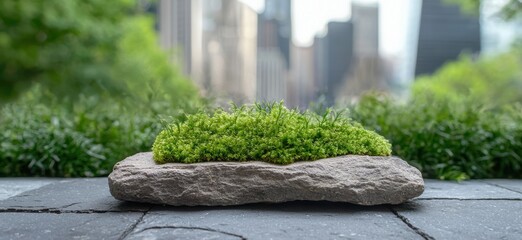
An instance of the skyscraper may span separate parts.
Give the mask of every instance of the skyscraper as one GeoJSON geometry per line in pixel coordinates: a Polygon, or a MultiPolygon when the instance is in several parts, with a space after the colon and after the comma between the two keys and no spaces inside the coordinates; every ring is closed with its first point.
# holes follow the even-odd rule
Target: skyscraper
{"type": "Polygon", "coordinates": [[[278,101],[288,99],[287,87],[290,75],[292,27],[291,16],[291,0],[265,0],[265,9],[263,13],[259,14],[258,20],[257,67],[257,83],[256,100],[261,101],[278,101]]]}
{"type": "Polygon", "coordinates": [[[421,9],[420,26],[415,75],[428,74],[432,73],[446,63],[457,58],[462,52],[475,53],[481,51],[481,32],[479,20],[477,16],[466,15],[462,13],[459,7],[455,5],[449,5],[442,0],[423,0],[421,9]]]}
{"type": "Polygon", "coordinates": [[[231,100],[241,103],[246,102],[251,102],[255,99],[256,91],[256,71],[257,66],[256,62],[257,46],[257,24],[258,16],[256,12],[244,4],[236,0],[203,0],[205,4],[203,8],[204,14],[203,35],[204,69],[204,88],[212,96],[217,97],[226,101],[231,100]]]}
{"type": "Polygon", "coordinates": [[[287,96],[287,86],[288,72],[285,66],[285,60],[278,48],[266,48],[258,51],[257,62],[257,73],[256,96],[256,101],[271,101],[269,102],[285,100],[287,96]]]}
{"type": "Polygon", "coordinates": [[[315,38],[314,43],[314,67],[315,77],[320,90],[319,94],[324,95],[327,105],[333,105],[340,88],[342,87],[346,75],[352,66],[352,62],[354,50],[353,46],[354,34],[353,25],[351,21],[347,21],[345,22],[329,22],[327,26],[327,35],[321,38],[315,38]]]}
{"type": "Polygon", "coordinates": [[[259,15],[259,47],[278,47],[285,59],[286,64],[288,69],[290,66],[290,56],[292,36],[291,6],[291,0],[265,0],[265,11],[259,15]]]}
{"type": "Polygon", "coordinates": [[[176,64],[181,65],[184,73],[192,78],[197,84],[201,85],[202,59],[201,46],[202,48],[201,9],[200,0],[160,0],[159,5],[159,17],[158,17],[160,41],[161,45],[171,53],[171,58],[176,64]]]}
{"type": "Polygon", "coordinates": [[[353,58],[350,71],[345,76],[342,88],[338,88],[337,99],[342,101],[349,100],[356,98],[365,92],[376,90],[384,90],[386,87],[382,74],[381,59],[379,53],[379,8],[378,4],[363,4],[353,2],[351,7],[352,13],[351,20],[353,23],[353,58]]]}
{"type": "Polygon", "coordinates": [[[301,47],[293,45],[292,56],[292,65],[290,81],[287,87],[288,89],[288,105],[291,107],[298,107],[302,109],[306,109],[309,103],[313,101],[318,89],[318,87],[314,81],[314,47],[301,47]]]}

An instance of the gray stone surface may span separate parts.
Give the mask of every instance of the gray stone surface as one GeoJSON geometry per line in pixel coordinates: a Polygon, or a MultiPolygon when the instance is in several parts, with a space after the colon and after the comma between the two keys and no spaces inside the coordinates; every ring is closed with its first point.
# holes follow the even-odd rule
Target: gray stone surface
{"type": "Polygon", "coordinates": [[[110,192],[115,198],[128,201],[190,206],[201,205],[213,206],[224,205],[235,205],[260,202],[281,202],[299,200],[346,202],[363,205],[398,204],[420,195],[424,189],[424,183],[419,171],[399,158],[391,157],[346,156],[307,162],[300,162],[288,165],[277,165],[261,162],[212,162],[192,164],[183,164],[171,163],[158,165],[153,162],[151,153],[140,153],[128,158],[117,164],[109,177],[110,192]]]}
{"type": "Polygon", "coordinates": [[[506,189],[517,192],[522,194],[522,181],[518,180],[500,179],[490,179],[488,180],[483,180],[483,182],[506,189]]]}
{"type": "Polygon", "coordinates": [[[81,214],[65,213],[61,214],[47,213],[0,213],[0,239],[91,239],[95,240],[102,239],[117,239],[135,224],[143,214],[141,213],[103,213],[81,214]]]}
{"type": "MultiPolygon", "coordinates": [[[[460,182],[432,180],[425,180],[425,192],[417,199],[485,199],[489,198],[494,199],[522,199],[522,194],[521,194],[505,189],[492,185],[486,184],[477,180],[473,180],[460,182]]],[[[519,184],[522,184],[520,180],[519,184]]]]}
{"type": "Polygon", "coordinates": [[[91,178],[87,179],[72,179],[53,183],[34,190],[24,192],[0,202],[0,209],[23,209],[65,211],[145,211],[150,207],[141,204],[117,201],[110,195],[107,184],[107,178],[91,178]]]}
{"type": "Polygon", "coordinates": [[[0,201],[8,198],[30,190],[39,188],[46,185],[60,180],[61,179],[45,178],[0,178],[0,201]]]}
{"type": "Polygon", "coordinates": [[[522,239],[522,201],[514,200],[432,200],[428,201],[417,201],[394,207],[401,215],[408,219],[411,224],[435,239],[522,239]]]}
{"type": "Polygon", "coordinates": [[[142,221],[129,236],[129,239],[142,239],[155,236],[159,239],[172,239],[180,235],[189,239],[282,239],[423,239],[399,219],[394,216],[387,206],[366,207],[342,203],[322,202],[290,202],[277,204],[256,204],[228,207],[159,207],[154,209],[144,217],[142,221]]]}
{"type": "MultiPolygon", "coordinates": [[[[103,178],[96,179],[69,179],[44,186],[4,200],[0,200],[0,240],[7,239],[291,239],[454,239],[522,239],[522,200],[502,191],[517,193],[490,183],[500,183],[504,186],[521,186],[522,180],[498,180],[468,181],[457,183],[428,180],[426,186],[429,190],[422,196],[402,205],[360,206],[344,203],[302,201],[270,204],[253,204],[223,207],[168,207],[148,204],[125,207],[127,203],[120,202],[109,195],[107,180],[103,178]],[[426,194],[432,197],[426,198],[426,194]]],[[[0,179],[0,190],[7,182],[0,179]]]]}

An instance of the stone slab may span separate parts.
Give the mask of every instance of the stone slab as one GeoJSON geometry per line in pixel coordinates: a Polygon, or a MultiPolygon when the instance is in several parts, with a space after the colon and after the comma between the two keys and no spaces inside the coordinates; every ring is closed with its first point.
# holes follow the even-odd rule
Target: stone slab
{"type": "Polygon", "coordinates": [[[0,212],[0,239],[91,239],[95,240],[102,239],[118,239],[126,230],[131,228],[141,217],[143,213],[103,213],[81,214],[65,213],[61,214],[47,213],[12,213],[0,212]]]}
{"type": "Polygon", "coordinates": [[[239,206],[219,207],[154,207],[143,219],[133,232],[128,235],[128,239],[250,239],[373,239],[423,239],[412,230],[391,212],[388,206],[380,206],[366,207],[343,203],[299,201],[275,204],[252,204],[239,206]]]}
{"type": "Polygon", "coordinates": [[[238,162],[206,162],[189,164],[177,163],[156,164],[152,158],[152,152],[136,154],[116,164],[108,179],[111,193],[116,199],[127,201],[184,206],[213,206],[236,205],[265,202],[282,202],[299,200],[345,202],[363,205],[399,204],[420,195],[424,189],[424,184],[420,171],[397,157],[369,156],[350,155],[305,162],[298,162],[287,165],[279,165],[256,161],[238,162]]]}
{"type": "Polygon", "coordinates": [[[509,190],[517,192],[522,194],[522,179],[488,179],[482,181],[484,182],[498,186],[509,190]]]}
{"type": "Polygon", "coordinates": [[[431,200],[427,201],[415,201],[399,206],[393,207],[402,215],[408,219],[410,223],[429,235],[435,239],[522,239],[522,201],[510,200],[431,200]]]}
{"type": "Polygon", "coordinates": [[[522,199],[522,194],[521,194],[495,186],[476,180],[472,180],[459,182],[445,181],[425,179],[425,190],[423,194],[416,199],[491,199],[522,199]]]}
{"type": "Polygon", "coordinates": [[[116,200],[110,195],[108,187],[107,178],[85,178],[81,179],[73,179],[61,181],[46,185],[37,189],[28,191],[13,197],[0,201],[0,210],[5,209],[9,209],[13,210],[20,209],[44,210],[71,211],[146,211],[150,207],[145,205],[136,203],[123,202],[116,200]]]}
{"type": "Polygon", "coordinates": [[[39,188],[48,184],[62,180],[58,178],[0,178],[0,201],[27,191],[39,188]]]}

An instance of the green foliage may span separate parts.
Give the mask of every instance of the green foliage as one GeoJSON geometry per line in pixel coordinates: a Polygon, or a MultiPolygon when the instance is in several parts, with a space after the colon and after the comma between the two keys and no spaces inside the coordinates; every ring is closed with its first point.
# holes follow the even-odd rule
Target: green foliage
{"type": "Polygon", "coordinates": [[[412,87],[413,98],[417,99],[427,96],[433,97],[437,100],[441,100],[448,99],[454,102],[458,102],[462,100],[473,102],[477,102],[497,107],[518,102],[522,104],[522,68],[522,58],[519,50],[514,49],[509,53],[503,54],[492,57],[485,57],[475,60],[468,56],[461,56],[459,60],[445,65],[433,75],[421,77],[415,81],[412,87]]]}
{"type": "Polygon", "coordinates": [[[463,12],[469,14],[478,15],[480,11],[481,0],[443,0],[445,3],[459,5],[462,11],[463,12]]]}
{"type": "Polygon", "coordinates": [[[195,101],[197,94],[195,87],[182,77],[177,70],[169,63],[167,55],[158,46],[151,19],[139,11],[135,0],[115,0],[111,1],[97,0],[67,1],[55,0],[8,0],[0,2],[0,95],[0,101],[14,99],[27,90],[36,82],[40,83],[40,88],[59,98],[68,98],[69,101],[77,99],[78,95],[104,97],[111,99],[129,97],[139,101],[168,100],[178,107],[189,101],[195,101]]]}
{"type": "Polygon", "coordinates": [[[162,127],[158,122],[162,114],[176,116],[203,106],[195,87],[169,62],[167,54],[159,47],[151,18],[138,11],[136,0],[116,0],[112,1],[96,0],[69,1],[51,0],[7,0],[0,3],[0,176],[60,176],[64,177],[103,176],[110,172],[114,164],[129,155],[142,151],[149,151],[155,137],[162,127]]]}
{"type": "Polygon", "coordinates": [[[153,29],[153,22],[151,18],[143,16],[139,16],[128,19],[122,26],[125,33],[118,44],[117,49],[119,55],[115,56],[115,62],[111,69],[111,73],[113,77],[113,85],[117,86],[124,91],[117,93],[112,93],[111,97],[123,95],[140,102],[155,101],[165,101],[171,103],[176,107],[185,108],[195,104],[197,105],[199,100],[196,87],[183,76],[174,65],[170,62],[166,53],[157,43],[159,42],[153,29]]]}
{"type": "MultiPolygon", "coordinates": [[[[71,108],[60,103],[52,103],[42,104],[38,103],[39,97],[32,99],[28,97],[22,97],[23,101],[8,104],[1,110],[0,127],[0,176],[31,176],[76,177],[104,176],[110,173],[114,164],[128,156],[138,152],[149,151],[156,135],[160,132],[162,125],[158,122],[162,117],[154,112],[154,108],[142,105],[135,105],[131,107],[114,102],[109,105],[95,98],[81,99],[71,108]]],[[[156,106],[166,114],[177,117],[185,112],[176,109],[170,112],[164,112],[169,105],[156,106]]]]}
{"type": "Polygon", "coordinates": [[[46,82],[50,85],[59,85],[66,81],[71,82],[70,86],[77,86],[82,88],[98,90],[106,85],[105,80],[109,78],[108,73],[111,64],[112,58],[116,53],[114,45],[122,34],[119,25],[130,11],[133,5],[132,1],[124,0],[107,1],[101,0],[69,1],[51,0],[8,0],[0,2],[0,55],[0,82],[2,86],[0,96],[10,98],[14,97],[29,87],[32,82],[46,82]]]}
{"type": "MultiPolygon", "coordinates": [[[[522,1],[518,0],[508,0],[502,8],[498,14],[506,20],[513,20],[522,15],[522,1]]],[[[481,5],[481,1],[485,0],[443,0],[450,4],[455,4],[460,5],[462,11],[466,13],[471,14],[478,15],[480,11],[481,5]]]]}
{"type": "Polygon", "coordinates": [[[470,101],[457,103],[452,101],[436,98],[413,99],[405,104],[394,103],[391,99],[374,96],[366,96],[352,109],[351,117],[362,124],[389,139],[393,146],[393,152],[419,168],[425,177],[432,178],[461,180],[468,178],[522,178],[522,113],[522,107],[507,107],[495,110],[489,109],[478,103],[470,101]]]}
{"type": "Polygon", "coordinates": [[[322,116],[308,112],[304,114],[286,108],[281,104],[258,104],[251,106],[233,107],[230,113],[220,110],[211,115],[201,113],[190,115],[183,121],[177,121],[165,127],[155,140],[153,147],[154,158],[157,163],[173,162],[190,163],[212,161],[244,161],[255,160],[281,164],[288,164],[298,161],[308,161],[348,154],[371,155],[391,155],[391,147],[387,140],[373,132],[364,129],[358,124],[352,122],[338,113],[328,111],[322,116]]]}
{"type": "Polygon", "coordinates": [[[74,124],[70,119],[65,117],[62,112],[51,110],[42,106],[19,108],[24,106],[13,105],[2,109],[2,115],[7,116],[2,121],[0,127],[0,176],[91,176],[107,174],[108,170],[105,156],[107,149],[102,146],[75,129],[74,124]]]}

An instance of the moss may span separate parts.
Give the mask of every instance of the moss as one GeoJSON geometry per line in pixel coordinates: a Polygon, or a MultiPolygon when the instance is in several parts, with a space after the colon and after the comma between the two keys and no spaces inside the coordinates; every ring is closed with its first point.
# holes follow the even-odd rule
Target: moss
{"type": "Polygon", "coordinates": [[[302,114],[297,111],[288,109],[280,104],[257,104],[253,106],[233,107],[230,113],[220,110],[211,115],[202,113],[187,116],[186,120],[169,124],[157,137],[153,145],[154,160],[158,163],[174,162],[187,163],[214,161],[245,161],[254,160],[280,164],[288,164],[298,161],[309,161],[324,158],[350,154],[361,155],[386,156],[391,154],[391,145],[386,139],[374,132],[365,129],[359,124],[354,122],[338,113],[329,111],[325,115],[321,116],[308,112],[302,114]]]}

